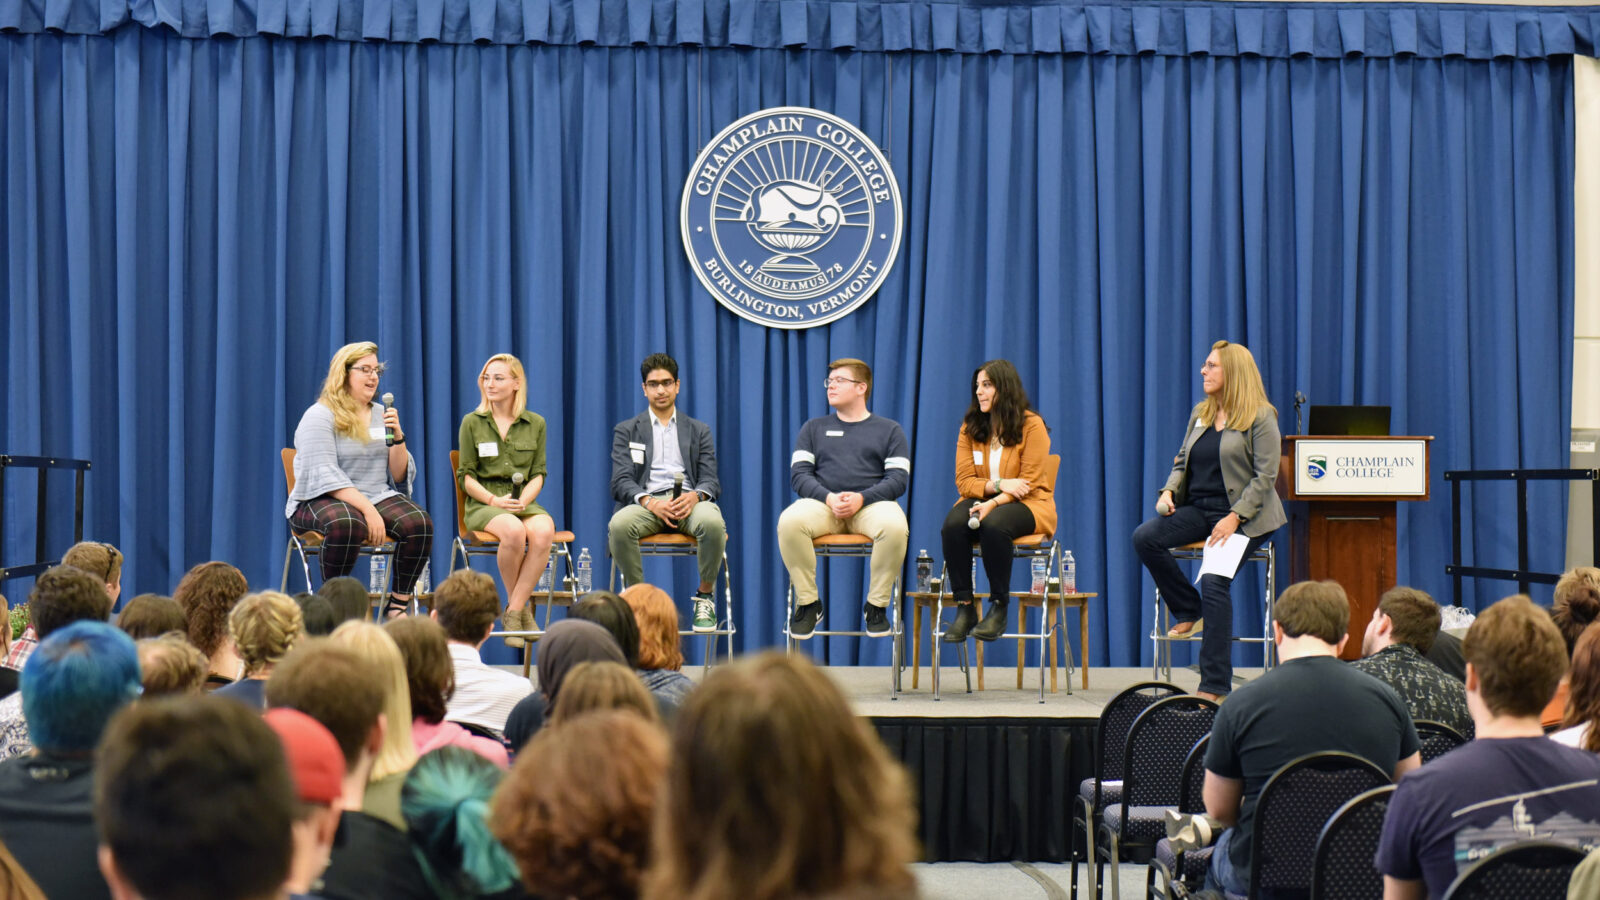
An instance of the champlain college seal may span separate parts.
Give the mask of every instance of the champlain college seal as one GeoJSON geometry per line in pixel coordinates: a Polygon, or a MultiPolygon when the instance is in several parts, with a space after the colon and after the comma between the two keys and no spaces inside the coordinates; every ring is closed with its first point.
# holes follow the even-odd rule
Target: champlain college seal
{"type": "Polygon", "coordinates": [[[904,213],[897,184],[887,158],[861,131],[838,117],[809,108],[779,107],[757,111],[730,124],[703,149],[690,172],[681,203],[681,231],[686,254],[700,281],[722,305],[748,320],[776,328],[799,329],[829,323],[854,311],[878,289],[897,256],[904,213]]]}

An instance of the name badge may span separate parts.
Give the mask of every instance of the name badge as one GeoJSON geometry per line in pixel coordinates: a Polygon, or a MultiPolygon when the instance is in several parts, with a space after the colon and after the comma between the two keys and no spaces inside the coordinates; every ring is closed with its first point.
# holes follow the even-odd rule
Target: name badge
{"type": "Polygon", "coordinates": [[[629,442],[630,453],[633,463],[637,465],[643,465],[645,461],[645,445],[637,442],[629,442]]]}
{"type": "Polygon", "coordinates": [[[477,453],[480,458],[493,458],[499,456],[499,446],[497,442],[489,441],[491,442],[480,442],[477,446],[477,453]]]}
{"type": "Polygon", "coordinates": [[[844,432],[841,430],[825,430],[825,436],[832,437],[840,437],[844,436],[844,432]]]}
{"type": "Polygon", "coordinates": [[[1207,423],[1197,420],[1194,427],[1196,431],[1207,427],[1207,423]]]}
{"type": "Polygon", "coordinates": [[[386,437],[386,429],[382,426],[376,426],[369,429],[369,438],[376,440],[384,440],[386,437]]]}
{"type": "Polygon", "coordinates": [[[973,461],[975,466],[981,467],[983,464],[983,452],[980,450],[973,450],[973,461]]]}

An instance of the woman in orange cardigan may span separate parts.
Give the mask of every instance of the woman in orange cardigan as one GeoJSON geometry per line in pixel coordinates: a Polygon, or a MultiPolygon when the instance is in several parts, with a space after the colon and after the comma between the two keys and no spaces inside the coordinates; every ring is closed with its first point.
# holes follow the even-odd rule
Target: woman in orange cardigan
{"type": "Polygon", "coordinates": [[[957,644],[970,636],[990,642],[1006,630],[1015,538],[1042,532],[1053,533],[1057,521],[1053,494],[1046,482],[1050,439],[1044,420],[1032,408],[1015,367],[1004,359],[985,362],[973,374],[971,402],[958,436],[955,464],[956,485],[960,498],[951,509],[942,528],[941,537],[948,578],[957,604],[957,615],[942,639],[957,644]],[[991,594],[989,611],[979,623],[969,562],[973,543],[979,544],[991,594]]]}

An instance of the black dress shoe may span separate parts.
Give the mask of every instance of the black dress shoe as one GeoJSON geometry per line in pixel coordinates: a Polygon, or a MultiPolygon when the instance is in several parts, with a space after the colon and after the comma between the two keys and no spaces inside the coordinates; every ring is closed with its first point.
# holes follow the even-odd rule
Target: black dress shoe
{"type": "Polygon", "coordinates": [[[946,643],[959,644],[964,642],[978,621],[978,617],[976,604],[972,602],[958,604],[956,615],[949,629],[945,631],[941,640],[946,643]]]}
{"type": "Polygon", "coordinates": [[[971,635],[974,639],[987,642],[995,640],[1004,633],[1008,622],[1007,602],[1003,600],[991,601],[989,610],[980,623],[972,630],[971,635]]]}

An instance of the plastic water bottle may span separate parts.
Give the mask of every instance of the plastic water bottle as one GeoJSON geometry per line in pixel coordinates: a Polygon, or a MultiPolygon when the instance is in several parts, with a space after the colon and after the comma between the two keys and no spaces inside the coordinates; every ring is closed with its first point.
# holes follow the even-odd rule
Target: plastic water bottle
{"type": "Polygon", "coordinates": [[[1031,587],[1029,592],[1039,597],[1045,593],[1047,585],[1047,559],[1043,556],[1034,556],[1031,560],[1031,587]]]}
{"type": "Polygon", "coordinates": [[[923,593],[930,593],[932,572],[932,562],[927,550],[922,549],[916,558],[916,591],[923,593]]]}
{"type": "Polygon", "coordinates": [[[381,594],[385,589],[387,568],[389,560],[387,556],[373,554],[370,558],[369,577],[369,594],[381,594]]]}
{"type": "Polygon", "coordinates": [[[1075,561],[1072,553],[1069,549],[1065,553],[1062,564],[1064,572],[1064,577],[1062,587],[1064,593],[1069,594],[1077,593],[1075,561]]]}
{"type": "Polygon", "coordinates": [[[592,559],[589,551],[585,546],[581,550],[576,564],[577,580],[577,591],[581,594],[586,594],[592,590],[592,559]]]}
{"type": "Polygon", "coordinates": [[[978,560],[976,556],[974,556],[971,563],[971,578],[972,590],[976,593],[977,584],[978,560]]]}
{"type": "Polygon", "coordinates": [[[552,590],[554,565],[554,560],[553,556],[547,560],[547,564],[537,583],[536,590],[541,593],[547,593],[552,590]]]}

